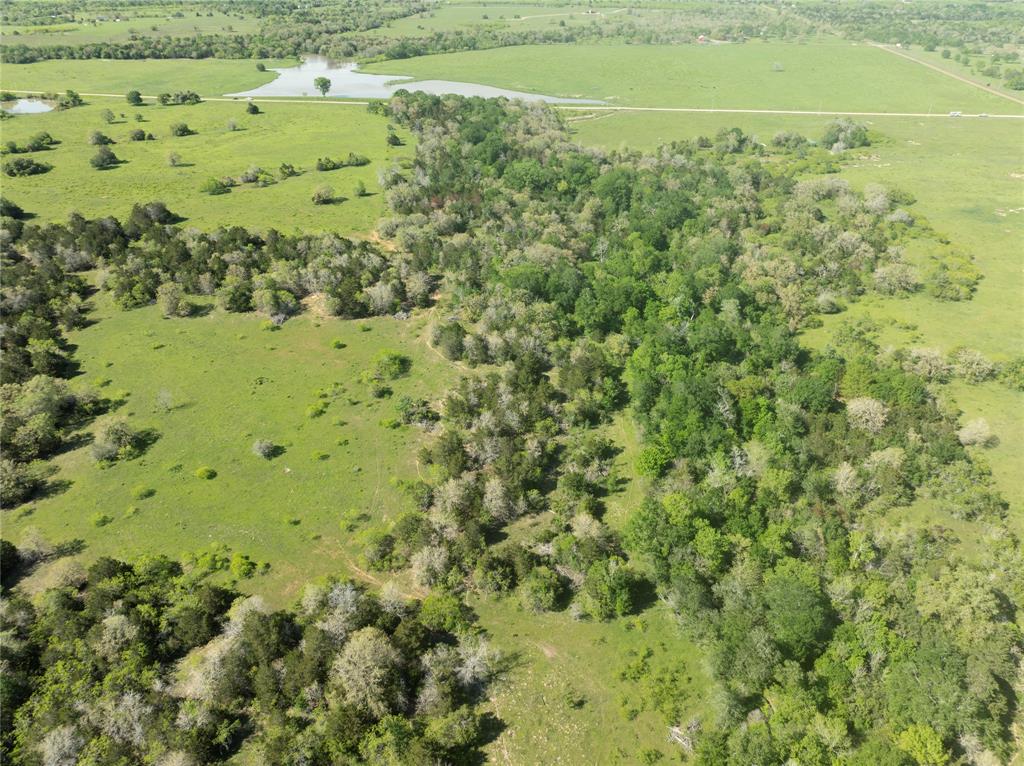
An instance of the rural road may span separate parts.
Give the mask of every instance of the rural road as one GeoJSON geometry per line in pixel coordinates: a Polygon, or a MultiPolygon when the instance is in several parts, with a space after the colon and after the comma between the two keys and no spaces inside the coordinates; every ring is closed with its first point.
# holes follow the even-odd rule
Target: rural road
{"type": "MultiPolygon", "coordinates": [[[[672,107],[621,106],[617,105],[580,105],[550,104],[555,108],[572,111],[616,111],[686,113],[718,113],[817,116],[932,118],[954,119],[961,118],[1006,119],[1024,119],[1024,114],[961,114],[954,118],[944,112],[932,113],[874,112],[854,111],[827,111],[763,109],[672,107]]],[[[262,103],[289,103],[354,106],[367,106],[369,101],[326,99],[213,97],[203,96],[203,101],[218,102],[233,102],[250,101],[262,103]]],[[[84,97],[124,99],[124,94],[79,92],[84,97]]],[[[33,94],[40,91],[12,90],[13,93],[33,94]]],[[[156,100],[155,96],[145,95],[143,99],[156,100]]],[[[977,83],[970,83],[977,87],[985,88],[977,83]]]]}

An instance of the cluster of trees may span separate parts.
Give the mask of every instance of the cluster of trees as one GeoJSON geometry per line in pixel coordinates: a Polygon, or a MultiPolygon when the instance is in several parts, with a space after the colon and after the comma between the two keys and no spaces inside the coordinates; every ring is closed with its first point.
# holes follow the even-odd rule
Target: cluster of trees
{"type": "MultiPolygon", "coordinates": [[[[308,587],[295,611],[272,611],[257,597],[247,597],[210,581],[209,557],[196,558],[188,569],[164,557],[153,557],[132,564],[103,557],[87,569],[66,567],[59,583],[33,603],[18,594],[7,594],[0,622],[4,643],[5,684],[0,746],[5,759],[24,764],[149,763],[180,766],[223,761],[235,754],[244,740],[266,763],[476,763],[478,746],[489,736],[488,719],[475,707],[496,667],[497,655],[475,629],[462,603],[439,596],[411,602],[391,591],[376,597],[350,582],[331,580],[308,587]]],[[[27,562],[21,552],[4,541],[5,578],[27,562]]],[[[244,572],[256,563],[235,555],[231,569],[244,572]]]]}
{"type": "MultiPolygon", "coordinates": [[[[111,292],[119,305],[127,309],[154,303],[162,285],[173,284],[184,294],[216,296],[220,306],[230,311],[256,311],[284,318],[300,310],[300,300],[315,293],[322,295],[329,311],[336,316],[355,317],[393,313],[403,308],[426,305],[434,285],[428,275],[408,263],[391,263],[371,243],[353,242],[333,234],[288,236],[273,230],[260,234],[235,227],[204,233],[176,227],[180,219],[159,202],[136,206],[124,223],[111,217],[88,221],[74,214],[67,224],[35,225],[14,220],[6,232],[5,252],[26,279],[42,279],[35,264],[45,262],[52,268],[53,289],[85,289],[71,272],[100,267],[106,270],[102,288],[111,292]]],[[[80,304],[70,299],[49,301],[54,296],[33,292],[31,296],[46,301],[47,317],[76,316],[80,304]]],[[[17,334],[4,334],[4,345],[19,343],[17,334]]],[[[56,317],[47,332],[60,332],[56,317]]],[[[250,171],[256,181],[262,172],[257,168],[250,171]]],[[[16,279],[13,271],[8,285],[16,279]]]]}
{"type": "MultiPolygon", "coordinates": [[[[198,34],[190,37],[142,36],[122,42],[36,46],[6,43],[2,46],[3,60],[17,64],[49,59],[107,58],[112,59],[170,58],[285,58],[313,52],[337,58],[398,59],[430,54],[528,44],[559,44],[613,40],[637,44],[667,44],[694,43],[701,34],[711,39],[738,42],[752,38],[789,39],[804,36],[815,29],[812,23],[789,9],[769,9],[741,2],[701,6],[698,13],[688,9],[631,9],[625,13],[568,25],[564,21],[547,29],[519,29],[499,19],[487,19],[467,29],[445,30],[409,36],[381,34],[380,29],[395,19],[430,13],[430,9],[418,1],[392,4],[356,2],[326,3],[305,7],[282,1],[261,3],[260,18],[265,19],[258,33],[198,34]],[[375,29],[374,35],[360,34],[375,29]]],[[[316,84],[323,94],[330,88],[329,81],[316,84]]]]}
{"type": "Polygon", "coordinates": [[[985,45],[1020,45],[1024,40],[1021,35],[1024,13],[1020,7],[1010,3],[983,3],[953,2],[940,4],[926,3],[905,3],[884,0],[853,5],[839,5],[831,3],[808,3],[794,9],[794,13],[818,28],[837,30],[847,37],[886,43],[915,44],[930,50],[940,47],[954,47],[985,45]]]}
{"type": "MultiPolygon", "coordinates": [[[[572,145],[556,114],[544,106],[402,93],[380,109],[419,135],[412,171],[389,170],[382,179],[393,215],[381,228],[401,245],[403,260],[440,277],[446,304],[432,340],[443,354],[470,364],[501,364],[501,370],[465,379],[444,398],[438,438],[420,457],[433,473],[408,487],[419,506],[368,546],[367,561],[381,568],[409,567],[416,582],[435,589],[514,593],[527,609],[563,608],[599,619],[629,612],[643,603],[647,571],[684,626],[707,647],[723,694],[720,717],[688,725],[701,764],[951,763],[959,756],[979,764],[1004,760],[1010,753],[1022,635],[1012,616],[1024,592],[1015,574],[1024,562],[1019,542],[1004,524],[1006,509],[984,468],[963,446],[974,441],[937,402],[917,359],[884,352],[864,325],[846,324],[828,350],[813,354],[797,344],[798,329],[865,292],[907,289],[899,248],[913,223],[901,195],[876,186],[856,194],[841,179],[794,180],[790,163],[816,150],[791,138],[761,148],[736,130],[706,140],[672,143],[653,154],[605,153],[572,145]],[[628,403],[644,434],[636,469],[652,478],[652,489],[620,538],[602,522],[603,498],[614,487],[613,448],[596,428],[628,403]],[[988,547],[981,562],[967,565],[951,554],[955,541],[940,527],[902,535],[881,535],[877,519],[922,497],[956,518],[983,522],[988,547]],[[524,538],[488,546],[495,529],[540,510],[552,512],[524,538]]],[[[968,352],[960,368],[994,375],[968,352]]],[[[829,131],[841,143],[858,127],[843,124],[829,131]]]]}

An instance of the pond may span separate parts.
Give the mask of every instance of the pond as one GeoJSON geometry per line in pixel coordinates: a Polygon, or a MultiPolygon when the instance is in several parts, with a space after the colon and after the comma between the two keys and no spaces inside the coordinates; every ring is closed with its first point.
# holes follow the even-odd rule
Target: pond
{"type": "Polygon", "coordinates": [[[271,69],[279,75],[274,81],[254,89],[226,95],[240,97],[311,97],[320,95],[313,83],[315,78],[323,76],[331,80],[331,88],[326,95],[334,97],[364,99],[388,99],[399,89],[420,91],[438,95],[447,94],[493,98],[499,97],[553,103],[597,104],[602,102],[594,100],[565,98],[515,91],[474,83],[439,80],[420,80],[412,82],[402,82],[413,79],[406,76],[369,74],[357,71],[356,63],[337,64],[322,56],[306,56],[301,66],[271,69]]]}
{"type": "Polygon", "coordinates": [[[18,115],[35,114],[49,112],[54,109],[51,105],[43,101],[36,99],[18,99],[10,106],[11,102],[4,102],[3,110],[8,113],[18,115]]]}

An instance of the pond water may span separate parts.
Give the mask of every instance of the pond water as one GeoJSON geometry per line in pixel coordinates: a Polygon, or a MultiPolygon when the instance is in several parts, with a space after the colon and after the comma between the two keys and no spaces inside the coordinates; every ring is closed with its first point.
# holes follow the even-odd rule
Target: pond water
{"type": "Polygon", "coordinates": [[[11,114],[19,115],[45,113],[53,110],[53,107],[45,102],[37,99],[18,99],[11,106],[9,101],[4,103],[3,110],[11,114]]]}
{"type": "Polygon", "coordinates": [[[325,76],[332,81],[327,96],[363,99],[387,99],[396,91],[401,89],[420,91],[435,94],[451,94],[467,96],[496,97],[553,103],[597,104],[602,102],[594,100],[565,98],[515,91],[474,83],[439,80],[419,80],[412,82],[403,82],[412,78],[406,76],[369,74],[357,71],[356,63],[337,64],[322,56],[309,56],[297,67],[271,69],[279,75],[274,81],[254,89],[226,95],[241,97],[319,97],[320,93],[313,84],[315,78],[325,76]]]}

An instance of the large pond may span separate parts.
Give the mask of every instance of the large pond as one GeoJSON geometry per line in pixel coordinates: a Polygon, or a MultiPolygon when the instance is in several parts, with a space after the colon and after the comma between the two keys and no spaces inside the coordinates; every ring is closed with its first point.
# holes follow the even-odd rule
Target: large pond
{"type": "Polygon", "coordinates": [[[327,96],[362,99],[386,99],[399,89],[420,91],[438,95],[449,94],[468,96],[497,97],[554,103],[598,104],[603,102],[594,100],[565,98],[516,91],[472,83],[441,80],[422,80],[403,82],[412,79],[406,76],[369,74],[358,71],[355,63],[337,64],[322,56],[308,56],[300,66],[272,69],[279,74],[275,81],[251,90],[226,95],[242,97],[309,97],[321,95],[313,84],[315,78],[323,76],[331,80],[331,86],[327,96]]]}
{"type": "Polygon", "coordinates": [[[51,105],[43,101],[36,99],[17,99],[14,103],[4,101],[3,110],[8,113],[17,115],[34,114],[49,112],[54,109],[51,105]]]}

